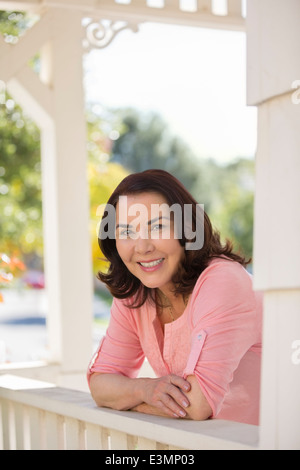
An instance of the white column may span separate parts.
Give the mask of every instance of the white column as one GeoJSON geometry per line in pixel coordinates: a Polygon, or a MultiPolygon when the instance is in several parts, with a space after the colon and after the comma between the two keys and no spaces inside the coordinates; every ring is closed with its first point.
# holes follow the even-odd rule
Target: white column
{"type": "Polygon", "coordinates": [[[84,108],[82,60],[82,38],[81,15],[79,11],[50,10],[44,13],[41,19],[20,41],[16,46],[9,46],[0,40],[0,62],[1,78],[7,82],[8,89],[17,101],[35,121],[41,130],[41,147],[44,237],[44,255],[47,293],[49,303],[48,328],[50,359],[60,364],[63,376],[73,379],[79,372],[84,381],[85,371],[92,352],[92,265],[89,235],[89,198],[87,176],[86,131],[84,108]],[[28,67],[27,62],[37,52],[41,53],[42,64],[40,78],[28,67]]]}
{"type": "Polygon", "coordinates": [[[300,187],[299,183],[300,167],[300,105],[294,104],[292,84],[295,80],[300,79],[300,56],[299,52],[300,36],[299,20],[300,16],[300,2],[296,0],[251,0],[248,4],[247,11],[248,59],[248,104],[258,106],[258,147],[256,160],[256,191],[254,257],[254,280],[256,289],[264,291],[264,322],[261,409],[261,448],[266,449],[300,449],[300,365],[298,359],[300,355],[300,212],[300,187]]]}
{"type": "Polygon", "coordinates": [[[69,374],[85,370],[92,351],[92,279],[91,254],[89,236],[89,200],[87,178],[86,137],[85,126],[82,65],[82,32],[80,11],[53,11],[51,48],[48,44],[44,51],[47,66],[43,70],[42,79],[53,88],[52,121],[42,127],[42,162],[46,284],[50,306],[48,325],[50,348],[53,360],[62,364],[62,373],[69,374]]]}

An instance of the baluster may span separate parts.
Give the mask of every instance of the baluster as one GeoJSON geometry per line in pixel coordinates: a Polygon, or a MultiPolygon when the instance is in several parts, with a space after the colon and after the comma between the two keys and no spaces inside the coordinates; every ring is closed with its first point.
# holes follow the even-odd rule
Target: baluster
{"type": "Polygon", "coordinates": [[[30,429],[29,408],[25,405],[18,403],[14,403],[14,419],[15,423],[16,443],[16,450],[31,450],[30,435],[30,429]]]}
{"type": "Polygon", "coordinates": [[[131,0],[131,5],[137,7],[147,7],[147,0],[131,0]]]}
{"type": "Polygon", "coordinates": [[[175,10],[180,10],[180,0],[164,0],[164,8],[169,9],[173,9],[171,10],[177,9],[175,10]]]}
{"type": "Polygon", "coordinates": [[[212,0],[197,0],[197,11],[200,12],[211,13],[212,9],[212,0]]]}
{"type": "Polygon", "coordinates": [[[102,449],[105,450],[110,450],[111,448],[111,443],[110,430],[106,428],[101,428],[101,437],[102,449]]]}
{"type": "Polygon", "coordinates": [[[59,440],[58,424],[58,415],[54,413],[48,412],[46,412],[44,421],[46,429],[46,444],[47,450],[61,450],[59,440]]]}
{"type": "Polygon", "coordinates": [[[86,429],[85,424],[83,421],[79,421],[79,448],[77,449],[82,450],[86,450],[86,429]]]}
{"type": "Polygon", "coordinates": [[[9,434],[9,449],[12,450],[17,450],[16,439],[16,433],[15,412],[15,403],[10,401],[8,401],[8,422],[9,430],[8,428],[9,434]]]}
{"type": "Polygon", "coordinates": [[[126,433],[114,430],[110,430],[111,444],[111,450],[128,450],[127,438],[127,434],[126,433]]]}
{"type": "Polygon", "coordinates": [[[137,436],[129,435],[127,435],[127,442],[128,450],[136,450],[137,448],[137,436]]]}
{"type": "Polygon", "coordinates": [[[13,410],[12,405],[8,400],[2,399],[1,402],[2,427],[2,446],[4,450],[13,450],[15,446],[15,427],[13,410]]]}
{"type": "Polygon", "coordinates": [[[86,450],[110,450],[110,439],[109,430],[98,425],[91,424],[89,423],[85,423],[86,437],[86,450]]]}
{"type": "Polygon", "coordinates": [[[24,450],[31,450],[30,431],[30,416],[29,409],[31,408],[25,405],[23,407],[23,446],[24,450]]]}
{"type": "Polygon", "coordinates": [[[69,418],[65,418],[66,434],[66,450],[83,450],[86,448],[85,437],[85,428],[84,423],[76,419],[67,417],[69,418]]]}
{"type": "Polygon", "coordinates": [[[29,417],[30,435],[30,446],[31,450],[41,450],[46,448],[46,431],[44,426],[43,428],[44,420],[44,412],[36,408],[31,408],[31,406],[28,410],[29,417]]]}
{"type": "Polygon", "coordinates": [[[241,17],[242,15],[242,0],[227,0],[227,5],[228,15],[237,16],[241,17]]]}
{"type": "Polygon", "coordinates": [[[102,442],[102,429],[100,426],[92,424],[86,423],[86,449],[89,450],[101,450],[103,449],[102,442]]]}
{"type": "Polygon", "coordinates": [[[156,441],[148,439],[142,437],[138,437],[137,442],[137,449],[140,450],[152,450],[156,449],[157,444],[156,441]]]}
{"type": "Polygon", "coordinates": [[[157,442],[156,445],[156,450],[169,450],[169,446],[166,444],[162,444],[164,443],[157,442]]]}
{"type": "Polygon", "coordinates": [[[24,437],[25,431],[24,426],[24,422],[23,405],[18,403],[14,403],[14,417],[15,421],[16,439],[16,449],[19,450],[24,450],[24,437]]]}
{"type": "Polygon", "coordinates": [[[61,450],[65,450],[66,448],[66,429],[65,420],[64,416],[60,415],[58,415],[57,418],[57,429],[58,449],[61,450]]]}
{"type": "Polygon", "coordinates": [[[3,421],[2,404],[2,400],[0,400],[0,451],[4,450],[4,442],[3,436],[4,432],[3,425],[3,421]]]}

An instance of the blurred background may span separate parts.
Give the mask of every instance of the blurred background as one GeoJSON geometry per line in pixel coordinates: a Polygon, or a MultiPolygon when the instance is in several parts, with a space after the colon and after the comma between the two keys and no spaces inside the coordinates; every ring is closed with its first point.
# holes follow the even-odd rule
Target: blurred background
{"type": "MultiPolygon", "coordinates": [[[[179,178],[194,196],[199,203],[204,204],[213,224],[221,233],[223,239],[230,237],[236,248],[251,258],[253,247],[253,209],[255,177],[254,173],[256,141],[256,109],[246,107],[246,38],[245,33],[146,23],[141,25],[137,34],[127,30],[120,33],[106,49],[93,49],[84,55],[84,84],[85,88],[88,162],[87,171],[90,193],[90,236],[93,260],[94,290],[94,321],[95,339],[105,330],[109,316],[111,297],[96,278],[97,271],[103,267],[96,237],[96,228],[99,221],[98,207],[106,201],[116,186],[127,174],[151,168],[163,168],[179,178]]],[[[47,337],[46,333],[47,303],[43,265],[43,233],[41,184],[40,131],[6,91],[4,83],[0,81],[0,363],[47,359],[47,337]]],[[[7,43],[15,44],[37,18],[21,12],[0,12],[0,31],[7,43]]],[[[32,59],[31,67],[39,69],[39,55],[32,59]]]]}

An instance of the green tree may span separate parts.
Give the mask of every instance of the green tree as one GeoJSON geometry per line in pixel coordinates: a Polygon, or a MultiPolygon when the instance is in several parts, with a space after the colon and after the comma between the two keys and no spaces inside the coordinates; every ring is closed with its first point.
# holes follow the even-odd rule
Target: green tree
{"type": "Polygon", "coordinates": [[[140,172],[151,168],[162,169],[168,171],[180,179],[183,184],[192,191],[197,179],[197,169],[199,166],[198,160],[184,141],[171,133],[169,127],[159,115],[151,113],[140,113],[132,108],[116,111],[117,126],[120,130],[120,134],[119,138],[115,140],[112,149],[112,160],[120,163],[132,172],[140,172]]]}
{"type": "Polygon", "coordinates": [[[90,233],[92,250],[93,268],[93,272],[96,273],[100,270],[105,269],[106,265],[98,245],[98,235],[99,225],[103,212],[103,208],[113,191],[125,176],[129,173],[121,164],[110,161],[112,141],[109,135],[112,135],[113,124],[108,122],[103,118],[101,118],[88,107],[87,112],[87,137],[88,159],[88,174],[90,197],[90,233]]]}
{"type": "Polygon", "coordinates": [[[0,32],[4,37],[6,42],[13,44],[17,42],[19,37],[37,20],[37,16],[27,14],[26,12],[14,11],[0,11],[0,32]]]}
{"type": "Polygon", "coordinates": [[[29,253],[34,252],[42,256],[42,215],[41,192],[40,141],[39,131],[35,124],[23,114],[22,110],[6,92],[3,85],[0,94],[0,251],[10,253],[29,253]]]}
{"type": "MultiPolygon", "coordinates": [[[[20,108],[6,92],[4,83],[0,81],[0,251],[8,253],[14,257],[34,252],[41,257],[42,253],[41,181],[40,170],[39,131],[32,121],[25,116],[20,108]]],[[[26,30],[32,26],[38,17],[23,12],[9,11],[0,11],[0,32],[4,37],[5,42],[15,44],[26,30]]]]}
{"type": "Polygon", "coordinates": [[[232,240],[236,249],[241,251],[248,257],[252,257],[253,251],[254,196],[255,174],[255,160],[239,158],[234,162],[222,167],[218,167],[211,182],[213,184],[215,192],[210,209],[210,215],[213,222],[216,227],[220,232],[223,238],[228,238],[232,240]]]}

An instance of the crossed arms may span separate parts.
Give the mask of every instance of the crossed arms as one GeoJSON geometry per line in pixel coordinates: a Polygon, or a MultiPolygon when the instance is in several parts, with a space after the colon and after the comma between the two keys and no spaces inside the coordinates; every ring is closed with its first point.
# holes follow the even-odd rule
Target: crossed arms
{"type": "Polygon", "coordinates": [[[97,405],[101,407],[106,407],[118,410],[131,410],[147,414],[155,415],[174,418],[183,418],[202,421],[210,418],[212,414],[212,410],[200,387],[196,378],[194,375],[188,376],[186,380],[173,374],[158,378],[141,378],[133,379],[117,374],[103,374],[95,373],[91,376],[90,383],[91,393],[97,405]]]}

